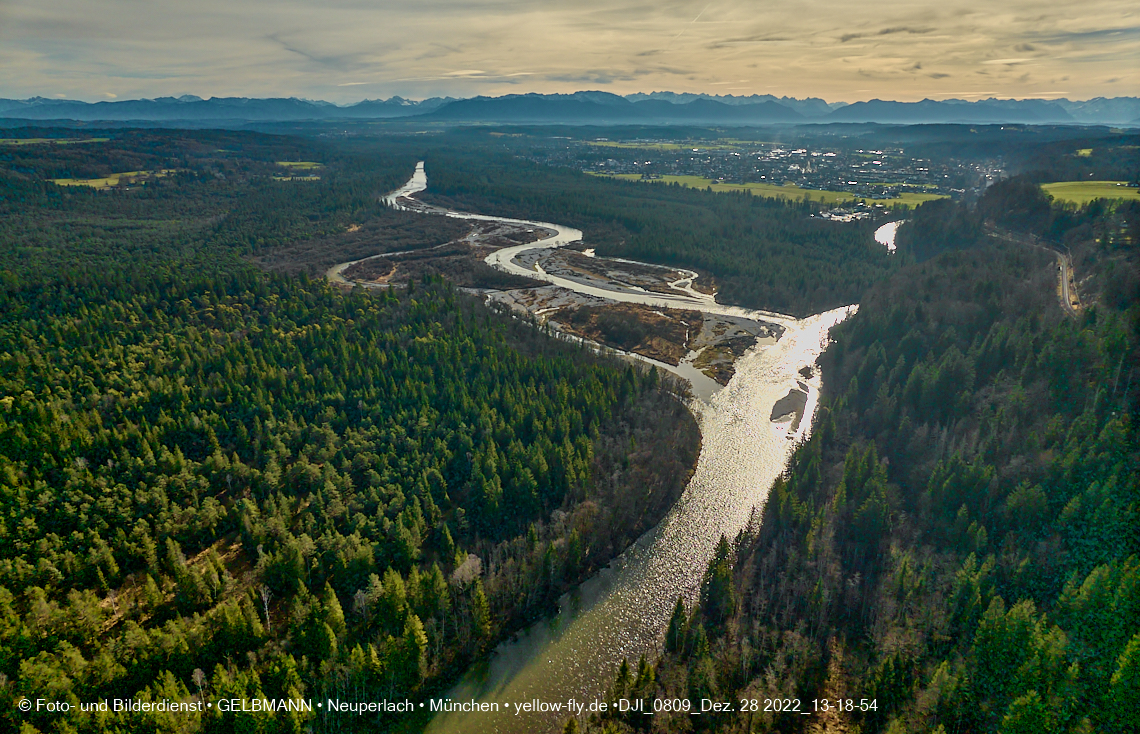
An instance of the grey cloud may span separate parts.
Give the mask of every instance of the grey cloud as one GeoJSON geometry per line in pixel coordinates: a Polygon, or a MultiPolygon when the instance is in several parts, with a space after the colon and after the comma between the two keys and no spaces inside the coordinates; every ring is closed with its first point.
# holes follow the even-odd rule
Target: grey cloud
{"type": "Polygon", "coordinates": [[[615,81],[631,81],[637,78],[636,72],[620,74],[615,74],[600,72],[589,72],[580,74],[549,74],[542,77],[549,81],[577,83],[580,84],[598,84],[607,85],[611,84],[615,81]]]}
{"type": "Polygon", "coordinates": [[[462,49],[457,46],[448,46],[440,44],[433,44],[427,51],[423,52],[416,56],[417,60],[422,60],[438,58],[442,58],[450,55],[453,56],[462,53],[462,49]]]}
{"type": "Polygon", "coordinates": [[[1088,41],[1124,40],[1140,36],[1140,25],[1134,26],[1111,28],[1106,28],[1088,31],[1074,32],[1054,32],[1038,34],[1030,34],[1043,43],[1064,43],[1088,41]]]}
{"type": "Polygon", "coordinates": [[[886,28],[880,30],[877,35],[889,35],[898,33],[919,34],[925,34],[933,32],[934,29],[930,28],[914,28],[904,26],[900,27],[886,28]]]}
{"type": "Polygon", "coordinates": [[[293,43],[283,40],[276,34],[265,36],[269,40],[280,45],[284,50],[313,62],[319,66],[343,72],[352,70],[359,66],[359,58],[357,54],[328,55],[308,51],[293,43]]]}
{"type": "Polygon", "coordinates": [[[842,44],[852,40],[877,36],[884,36],[902,33],[919,35],[933,32],[936,29],[930,28],[915,28],[904,26],[884,28],[875,33],[847,33],[840,36],[839,39],[842,44]]]}
{"type": "Polygon", "coordinates": [[[792,41],[789,36],[755,36],[736,38],[731,38],[713,42],[707,46],[708,49],[715,50],[740,46],[756,45],[792,41]]]}

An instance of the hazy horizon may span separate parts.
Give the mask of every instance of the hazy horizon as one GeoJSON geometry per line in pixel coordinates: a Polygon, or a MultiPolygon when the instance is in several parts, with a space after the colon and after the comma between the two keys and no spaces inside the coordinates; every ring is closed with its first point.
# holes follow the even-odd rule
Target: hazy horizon
{"type": "MultiPolygon", "coordinates": [[[[412,102],[422,102],[429,99],[449,97],[461,99],[483,96],[497,98],[511,95],[544,94],[564,94],[606,92],[610,90],[584,89],[567,92],[505,91],[500,94],[444,95],[413,96],[395,95],[354,98],[335,103],[330,100],[296,95],[280,95],[262,97],[242,95],[197,95],[187,92],[160,94],[148,97],[106,98],[56,95],[52,97],[42,94],[33,94],[26,97],[5,97],[9,99],[29,99],[34,98],[55,99],[88,103],[107,102],[121,102],[164,99],[176,99],[189,96],[203,100],[235,98],[260,99],[293,99],[314,103],[330,103],[342,108],[370,101],[385,101],[397,97],[412,102]]],[[[1135,98],[1139,95],[1116,95],[1112,97],[1081,97],[1069,96],[1033,97],[980,97],[976,99],[968,99],[961,97],[942,97],[935,101],[956,101],[975,102],[991,99],[1002,101],[1014,101],[1037,100],[1050,101],[1067,98],[1070,102],[1085,102],[1094,99],[1135,98]]],[[[894,99],[889,97],[868,97],[863,99],[841,100],[811,95],[795,97],[791,95],[772,95],[803,100],[811,98],[821,99],[828,104],[840,103],[844,105],[873,101],[916,102],[936,98],[932,97],[909,100],[894,99]]],[[[629,92],[618,95],[625,97],[637,95],[668,94],[686,94],[728,97],[749,97],[749,94],[718,94],[714,92],[675,92],[671,90],[654,90],[642,92],[629,92]]],[[[753,93],[759,96],[768,93],[753,93]]]]}
{"type": "Polygon", "coordinates": [[[627,0],[603,4],[582,0],[558,3],[511,0],[430,0],[410,5],[379,6],[359,0],[230,3],[208,0],[193,4],[107,0],[97,6],[77,0],[0,0],[0,63],[7,72],[0,82],[0,96],[15,98],[38,96],[98,101],[193,94],[202,97],[296,97],[345,104],[362,99],[495,96],[512,93],[565,93],[592,88],[624,95],[648,89],[690,93],[819,97],[831,101],[1014,98],[1073,98],[1140,96],[1140,24],[1135,6],[1123,0],[1096,0],[1078,5],[1042,7],[1028,0],[1014,0],[999,7],[978,1],[882,3],[870,9],[830,0],[760,6],[739,1],[653,4],[627,0]]]}

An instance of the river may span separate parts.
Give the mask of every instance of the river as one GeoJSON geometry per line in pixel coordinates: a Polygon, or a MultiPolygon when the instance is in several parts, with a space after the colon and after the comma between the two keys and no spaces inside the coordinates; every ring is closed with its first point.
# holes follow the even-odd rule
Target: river
{"type": "Polygon", "coordinates": [[[896,252],[896,245],[895,241],[898,228],[903,224],[903,220],[886,223],[875,230],[874,237],[877,242],[887,247],[888,251],[892,253],[896,252]]]}
{"type": "MultiPolygon", "coordinates": [[[[513,705],[537,699],[544,702],[590,701],[605,694],[623,657],[635,664],[641,653],[652,657],[660,651],[664,630],[679,595],[690,609],[699,592],[700,580],[722,533],[731,539],[748,524],[754,510],[762,506],[772,483],[786,465],[794,445],[809,435],[821,385],[819,370],[812,367],[827,342],[828,330],[855,310],[853,305],[803,319],[723,305],[700,293],[665,295],[641,291],[598,289],[614,300],[748,317],[785,327],[776,343],[757,346],[737,361],[735,374],[726,387],[692,402],[702,432],[702,448],[695,474],[667,517],[603,570],[561,600],[558,614],[534,625],[497,647],[489,659],[469,670],[447,696],[457,701],[497,702],[507,710],[496,713],[448,713],[437,715],[426,730],[435,734],[470,732],[560,732],[567,713],[517,713],[513,705]],[[808,394],[803,421],[772,419],[774,403],[798,388],[808,394]]],[[[525,267],[515,260],[525,250],[565,245],[581,239],[581,231],[557,224],[504,219],[511,222],[550,229],[556,233],[534,243],[499,250],[486,257],[489,265],[585,293],[587,286],[525,267]]],[[[401,206],[397,199],[426,189],[427,181],[422,162],[410,182],[386,198],[392,206],[401,206]]],[[[500,218],[446,211],[447,216],[489,220],[500,218]]]]}

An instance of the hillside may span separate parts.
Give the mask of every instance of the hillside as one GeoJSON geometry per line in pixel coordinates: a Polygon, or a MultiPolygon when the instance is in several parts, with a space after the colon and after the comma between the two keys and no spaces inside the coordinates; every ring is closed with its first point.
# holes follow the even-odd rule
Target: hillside
{"type": "Polygon", "coordinates": [[[327,723],[315,713],[147,712],[112,718],[77,711],[77,703],[113,697],[180,700],[354,696],[419,698],[434,692],[654,525],[678,496],[696,460],[699,438],[694,420],[657,376],[553,340],[525,322],[504,317],[436,279],[377,294],[337,291],[321,280],[262,272],[246,261],[310,240],[355,251],[369,243],[337,237],[363,221],[377,248],[395,231],[404,247],[438,242],[434,219],[384,209],[375,199],[409,170],[404,158],[361,154],[303,140],[249,134],[142,132],[81,145],[27,144],[7,153],[0,167],[0,533],[0,719],[19,731],[259,730],[287,732],[348,726],[371,731],[389,724],[383,713],[327,723]],[[50,183],[63,173],[86,177],[163,167],[177,174],[103,189],[50,183]],[[23,698],[70,702],[71,712],[19,712],[23,698]],[[281,176],[281,160],[307,163],[320,177],[281,176]]]}
{"type": "Polygon", "coordinates": [[[823,401],[816,433],[801,447],[746,535],[726,541],[706,576],[698,607],[679,606],[668,631],[664,658],[616,681],[615,696],[731,700],[789,699],[812,715],[757,709],[701,716],[609,717],[609,731],[651,731],[1132,732],[1140,725],[1135,708],[1140,652],[1137,418],[1140,404],[1135,365],[1140,363],[1140,282],[1137,278],[1139,208],[1133,203],[1052,209],[1034,184],[1016,180],[992,189],[974,211],[927,204],[938,217],[916,219],[906,246],[920,260],[872,287],[856,316],[836,329],[822,364],[830,395],[823,401]],[[995,225],[1069,243],[1080,263],[1085,311],[1069,317],[1056,301],[1056,266],[1050,251],[987,237],[979,226],[987,216],[995,225]]]}

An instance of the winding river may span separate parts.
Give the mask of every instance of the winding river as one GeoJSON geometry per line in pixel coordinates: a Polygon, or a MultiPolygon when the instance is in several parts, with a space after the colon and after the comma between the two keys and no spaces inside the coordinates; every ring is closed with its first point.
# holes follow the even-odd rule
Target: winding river
{"type": "MultiPolygon", "coordinates": [[[[551,230],[555,233],[534,243],[497,250],[485,259],[491,266],[574,290],[620,301],[745,317],[785,327],[777,342],[755,347],[737,361],[735,375],[725,388],[699,395],[692,405],[702,432],[702,448],[696,471],[682,495],[665,519],[601,572],[561,599],[559,612],[498,646],[488,660],[468,671],[447,696],[456,701],[499,702],[500,713],[446,713],[437,715],[426,731],[441,734],[464,732],[557,732],[564,725],[566,701],[588,702],[604,695],[622,658],[634,663],[643,652],[651,659],[660,649],[668,619],[679,595],[689,608],[697,596],[702,575],[722,533],[731,539],[750,522],[754,509],[762,506],[772,482],[785,467],[794,445],[809,434],[821,384],[818,368],[808,371],[826,345],[828,330],[855,310],[853,305],[802,319],[719,304],[712,297],[679,288],[677,295],[596,288],[522,265],[517,258],[526,250],[561,246],[581,239],[581,231],[556,224],[423,209],[458,218],[510,222],[551,230]],[[771,416],[776,402],[798,388],[808,394],[803,421],[771,416]],[[563,713],[517,713],[514,704],[534,700],[563,704],[563,713]]],[[[426,175],[420,162],[411,181],[385,198],[391,206],[404,207],[398,200],[426,189],[426,175]]],[[[330,269],[329,278],[335,280],[349,263],[330,269]]]]}

